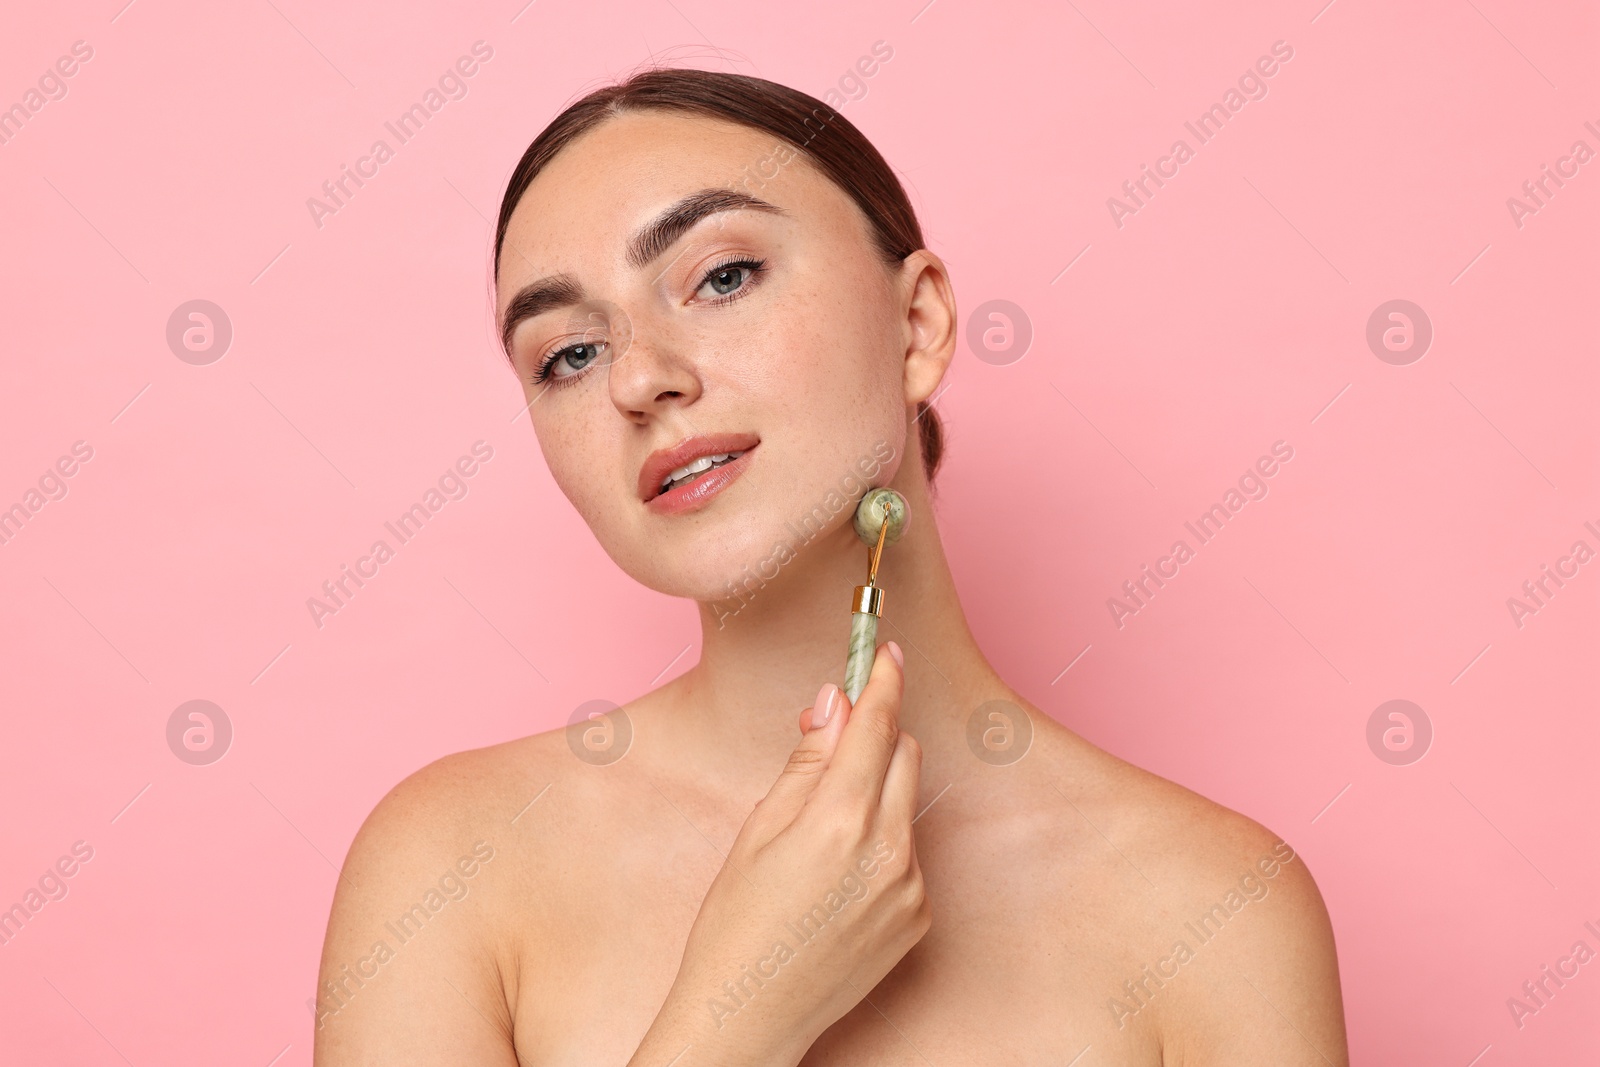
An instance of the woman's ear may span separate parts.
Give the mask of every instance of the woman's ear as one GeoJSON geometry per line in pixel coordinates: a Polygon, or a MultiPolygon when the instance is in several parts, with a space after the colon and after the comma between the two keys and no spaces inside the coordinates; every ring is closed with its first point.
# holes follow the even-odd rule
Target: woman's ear
{"type": "Polygon", "coordinates": [[[954,356],[958,334],[957,310],[952,288],[943,261],[929,250],[921,249],[908,256],[901,268],[901,277],[906,289],[905,315],[906,345],[903,377],[906,404],[913,405],[931,397],[943,378],[954,356]]]}

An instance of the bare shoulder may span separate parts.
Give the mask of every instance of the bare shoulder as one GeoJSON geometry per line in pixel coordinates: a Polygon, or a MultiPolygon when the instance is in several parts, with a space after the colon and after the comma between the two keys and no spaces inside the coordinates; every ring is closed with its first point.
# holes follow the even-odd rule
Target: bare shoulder
{"type": "Polygon", "coordinates": [[[453,847],[463,835],[492,831],[497,825],[506,826],[534,797],[526,794],[530,784],[548,781],[560,768],[561,731],[551,731],[507,742],[444,756],[407,776],[379,800],[356,835],[346,864],[381,863],[426,855],[445,845],[453,847]]]}
{"type": "Polygon", "coordinates": [[[1149,955],[1114,994],[1109,1010],[1121,1022],[1141,1017],[1157,1028],[1168,1062],[1188,1065],[1273,1063],[1345,1064],[1347,1052],[1333,932],[1324,901],[1305,860],[1285,837],[1255,820],[1120,759],[1051,721],[1043,723],[1038,741],[1042,769],[1055,780],[1054,786],[1136,874],[1142,904],[1122,913],[1149,955]]]}
{"type": "Polygon", "coordinates": [[[443,757],[407,776],[379,800],[353,839],[338,879],[323,950],[315,1009],[317,1064],[368,1062],[379,1052],[438,1058],[469,1049],[482,1063],[514,1065],[508,996],[514,996],[515,962],[496,933],[522,873],[517,869],[526,850],[517,838],[519,813],[530,807],[560,768],[558,731],[443,757]]]}
{"type": "Polygon", "coordinates": [[[455,871],[459,877],[477,880],[464,893],[476,892],[484,903],[475,909],[480,920],[493,922],[492,908],[504,883],[518,880],[509,874],[483,879],[462,873],[461,857],[471,852],[484,857],[477,866],[499,873],[540,861],[542,834],[528,830],[548,824],[547,809],[534,810],[552,791],[568,793],[585,785],[585,777],[572,775],[575,762],[563,729],[555,729],[523,738],[443,756],[402,779],[378,801],[353,838],[336,891],[330,935],[335,921],[396,900],[455,871]]]}
{"type": "MultiPolygon", "coordinates": [[[[1275,860],[1284,871],[1296,862],[1294,852],[1277,832],[1196,792],[1108,753],[1050,720],[1040,732],[1040,755],[1063,795],[1149,878],[1181,885],[1236,881],[1240,874],[1264,860],[1275,860]]],[[[1315,888],[1308,875],[1303,875],[1302,888],[1315,888]]]]}

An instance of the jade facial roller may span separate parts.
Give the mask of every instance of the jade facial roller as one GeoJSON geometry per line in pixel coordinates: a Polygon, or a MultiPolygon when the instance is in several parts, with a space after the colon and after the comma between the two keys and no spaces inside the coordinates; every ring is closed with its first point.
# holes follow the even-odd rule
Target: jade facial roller
{"type": "Polygon", "coordinates": [[[876,576],[885,543],[898,541],[908,525],[909,513],[906,501],[899,493],[887,488],[876,488],[865,495],[855,512],[854,529],[861,540],[869,546],[868,578],[865,585],[855,587],[852,608],[852,618],[844,686],[845,695],[853,704],[866,685],[876,651],[877,624],[882,612],[885,591],[876,585],[876,576]]]}

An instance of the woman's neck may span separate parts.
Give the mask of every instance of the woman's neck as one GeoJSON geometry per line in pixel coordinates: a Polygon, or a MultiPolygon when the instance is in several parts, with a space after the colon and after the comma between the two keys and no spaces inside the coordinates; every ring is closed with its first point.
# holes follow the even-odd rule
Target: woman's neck
{"type": "MultiPolygon", "coordinates": [[[[866,581],[868,551],[847,521],[829,533],[795,545],[805,531],[789,531],[794,555],[759,572],[752,566],[735,596],[700,605],[703,640],[699,663],[661,693],[683,754],[695,753],[697,765],[711,752],[718,763],[764,765],[787,756],[798,738],[798,712],[813,703],[822,682],[843,683],[852,589],[866,581]]],[[[894,639],[904,652],[906,681],[900,725],[926,745],[935,734],[946,736],[952,719],[963,726],[965,715],[980,703],[1008,693],[970,634],[933,517],[931,500],[919,466],[908,473],[904,468],[890,485],[906,498],[912,516],[904,537],[884,549],[876,583],[885,590],[886,602],[878,633],[879,642],[894,639]]]]}

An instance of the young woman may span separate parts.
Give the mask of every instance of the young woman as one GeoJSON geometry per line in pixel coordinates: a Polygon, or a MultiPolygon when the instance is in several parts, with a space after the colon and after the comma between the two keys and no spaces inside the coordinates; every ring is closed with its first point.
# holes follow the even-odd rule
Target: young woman
{"type": "Polygon", "coordinates": [[[997,676],[970,635],[940,542],[930,491],[942,444],[932,398],[956,351],[959,321],[950,282],[890,168],[854,127],[810,96],[755,78],[680,69],[649,72],[575,102],[530,145],[505,192],[496,239],[497,308],[503,337],[553,476],[615,563],[648,587],[699,602],[703,653],[694,668],[608,717],[437,761],[399,784],[373,811],[351,847],[331,911],[316,1005],[317,1064],[632,1065],[1343,1065],[1347,1059],[1334,941],[1317,887],[1292,848],[1260,825],[1095,748],[1039,711],[997,676]],[[884,484],[910,503],[909,530],[883,554],[884,642],[854,706],[840,692],[850,589],[864,581],[865,551],[850,522],[861,494],[884,484]]]}

